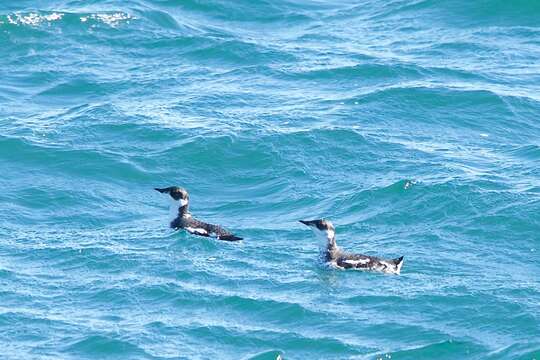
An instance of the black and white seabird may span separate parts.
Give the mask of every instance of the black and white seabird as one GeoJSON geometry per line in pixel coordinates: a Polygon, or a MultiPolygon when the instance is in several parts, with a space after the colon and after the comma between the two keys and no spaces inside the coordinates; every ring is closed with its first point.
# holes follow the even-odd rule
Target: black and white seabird
{"type": "Polygon", "coordinates": [[[170,227],[176,230],[180,229],[184,229],[190,233],[195,235],[207,237],[215,237],[219,240],[232,241],[242,240],[243,238],[235,236],[235,235],[218,225],[209,224],[193,218],[188,208],[189,206],[189,194],[185,189],[175,186],[164,188],[155,188],[158,192],[169,194],[171,199],[170,212],[170,219],[171,217],[170,227]]]}
{"type": "Polygon", "coordinates": [[[310,227],[321,242],[321,251],[325,262],[337,267],[347,269],[351,268],[356,269],[376,271],[392,274],[400,274],[401,268],[403,264],[403,256],[391,260],[387,260],[376,257],[359,254],[352,254],[344,252],[337,246],[335,239],[335,229],[332,223],[327,220],[322,219],[318,220],[307,220],[309,221],[300,220],[300,222],[310,227]]]}

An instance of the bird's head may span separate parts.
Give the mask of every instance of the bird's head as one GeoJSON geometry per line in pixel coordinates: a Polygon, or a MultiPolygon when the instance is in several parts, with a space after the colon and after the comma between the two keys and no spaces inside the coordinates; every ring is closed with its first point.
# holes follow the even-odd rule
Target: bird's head
{"type": "Polygon", "coordinates": [[[155,188],[155,190],[159,192],[164,194],[168,194],[172,200],[172,201],[176,203],[181,207],[188,205],[189,201],[189,195],[187,191],[183,188],[176,186],[171,186],[173,187],[159,188],[155,188]]]}
{"type": "Polygon", "coordinates": [[[335,229],[331,221],[323,219],[319,219],[315,220],[300,220],[301,223],[311,228],[311,229],[315,234],[317,238],[326,241],[324,242],[334,241],[335,235],[335,229]]]}

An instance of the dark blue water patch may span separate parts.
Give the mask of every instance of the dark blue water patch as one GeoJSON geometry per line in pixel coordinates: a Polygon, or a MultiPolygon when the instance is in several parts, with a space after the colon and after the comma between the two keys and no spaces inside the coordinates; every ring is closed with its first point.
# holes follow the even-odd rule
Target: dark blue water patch
{"type": "MultiPolygon", "coordinates": [[[[498,51],[498,47],[494,44],[486,43],[480,43],[468,37],[464,39],[455,39],[452,41],[436,42],[425,49],[421,49],[421,53],[426,55],[426,57],[433,56],[447,57],[452,56],[462,56],[467,55],[475,58],[479,58],[492,56],[493,53],[498,51]]],[[[477,71],[469,71],[468,75],[468,79],[472,80],[476,77],[480,77],[481,73],[477,71]]],[[[450,71],[452,70],[442,66],[441,71],[450,71]]]]}
{"type": "Polygon", "coordinates": [[[84,96],[86,98],[91,99],[95,96],[103,95],[108,92],[101,86],[92,81],[77,80],[79,81],[58,84],[44,91],[39,93],[38,96],[55,97],[69,97],[74,94],[80,97],[84,96]]]}
{"type": "MultiPolygon", "coordinates": [[[[27,73],[14,72],[4,78],[4,83],[6,87],[9,87],[8,91],[16,92],[19,97],[25,96],[29,97],[41,92],[45,91],[50,87],[52,83],[56,82],[58,78],[63,78],[65,74],[59,71],[39,71],[41,72],[27,73]]],[[[29,62],[27,58],[25,62],[29,62]]]]}
{"type": "Polygon", "coordinates": [[[25,312],[15,312],[5,312],[0,315],[0,328],[2,328],[2,335],[0,335],[3,341],[10,341],[10,339],[17,338],[19,339],[18,345],[15,347],[23,351],[25,346],[32,346],[41,345],[47,342],[51,331],[54,331],[63,333],[67,331],[77,331],[77,327],[68,322],[59,320],[52,320],[39,315],[25,312]],[[12,324],[21,324],[22,327],[14,328],[12,324]]]}
{"type": "Polygon", "coordinates": [[[361,97],[358,101],[369,101],[371,97],[379,99],[382,102],[389,100],[399,101],[403,106],[415,103],[420,107],[429,107],[431,110],[443,107],[459,105],[459,108],[474,105],[474,106],[487,105],[497,106],[502,104],[500,97],[493,93],[488,91],[463,91],[446,88],[410,87],[411,88],[393,87],[375,93],[371,93],[361,97]]]}
{"type": "MultiPolygon", "coordinates": [[[[536,2],[527,0],[521,0],[514,3],[511,6],[507,3],[501,0],[492,2],[483,1],[475,4],[464,4],[449,9],[452,13],[463,17],[466,22],[473,25],[493,25],[495,24],[500,26],[535,25],[533,14],[538,12],[540,8],[536,2]]],[[[446,19],[452,19],[452,17],[446,16],[446,19]]]]}
{"type": "Polygon", "coordinates": [[[344,107],[351,118],[351,110],[360,117],[367,113],[370,114],[370,118],[379,118],[386,119],[394,124],[402,124],[402,130],[409,128],[419,131],[426,126],[436,127],[440,124],[454,129],[463,133],[463,129],[473,130],[480,134],[490,134],[495,136],[499,139],[520,138],[527,143],[531,139],[525,130],[537,127],[531,123],[529,114],[516,117],[513,109],[516,103],[522,102],[521,98],[504,97],[490,91],[477,91],[441,88],[417,87],[408,88],[390,87],[385,89],[369,92],[347,100],[351,103],[355,102],[355,106],[344,107]],[[477,117],[478,113],[482,113],[482,118],[477,117]],[[411,110],[415,115],[410,117],[411,110]],[[514,125],[509,127],[509,122],[514,125]],[[452,111],[448,111],[451,107],[452,111]]]}
{"type": "MultiPolygon", "coordinates": [[[[37,211],[42,211],[55,204],[56,203],[60,203],[64,206],[75,206],[78,202],[76,197],[70,196],[69,191],[57,189],[56,191],[44,191],[42,187],[36,187],[34,188],[28,188],[23,191],[17,191],[10,194],[10,199],[16,199],[18,204],[22,206],[34,209],[37,211]]],[[[84,197],[79,201],[85,201],[84,197]]]]}
{"type": "Polygon", "coordinates": [[[249,42],[234,40],[227,40],[214,43],[206,43],[203,47],[186,52],[185,55],[190,59],[201,61],[207,64],[212,59],[218,60],[221,67],[226,63],[234,64],[251,65],[270,62],[274,62],[283,59],[283,55],[271,48],[265,48],[258,44],[249,42]]]}
{"type": "Polygon", "coordinates": [[[503,1],[496,1],[492,2],[482,1],[473,4],[465,3],[440,4],[435,1],[428,0],[424,1],[404,1],[396,6],[387,6],[387,10],[379,12],[375,17],[379,20],[391,18],[399,18],[405,15],[413,16],[420,13],[432,21],[445,22],[454,26],[483,26],[495,25],[500,26],[531,25],[535,24],[533,14],[539,10],[537,5],[534,1],[524,0],[513,3],[511,7],[503,1]]]}
{"type": "Polygon", "coordinates": [[[121,172],[123,176],[134,177],[146,177],[128,162],[119,158],[113,159],[117,156],[104,155],[98,151],[88,150],[63,149],[56,146],[50,147],[46,147],[17,139],[3,138],[0,142],[0,148],[4,149],[6,155],[3,159],[12,161],[16,160],[29,166],[46,166],[50,169],[56,169],[61,172],[67,171],[73,175],[84,177],[85,172],[88,176],[101,173],[103,175],[117,171],[121,172]]]}
{"type": "MultiPolygon", "coordinates": [[[[129,47],[135,50],[141,48],[140,56],[148,56],[153,57],[160,54],[164,54],[173,49],[179,51],[186,52],[204,46],[209,46],[208,41],[210,41],[210,44],[215,43],[220,39],[208,39],[203,36],[178,36],[164,36],[152,38],[144,38],[129,47]],[[150,52],[146,50],[151,50],[150,52]]],[[[162,59],[165,61],[168,59],[162,59]]]]}
{"type": "MultiPolygon", "coordinates": [[[[314,70],[308,69],[301,71],[292,71],[284,70],[285,75],[284,80],[297,82],[300,81],[305,81],[307,86],[321,89],[330,89],[335,90],[336,86],[341,91],[348,89],[353,89],[357,91],[363,88],[369,88],[375,85],[381,87],[395,83],[397,81],[411,81],[423,79],[423,69],[412,66],[393,64],[382,64],[371,61],[367,63],[362,63],[355,65],[350,65],[335,67],[331,65],[323,66],[317,66],[314,70]]],[[[353,100],[358,103],[357,99],[353,100]]]]}

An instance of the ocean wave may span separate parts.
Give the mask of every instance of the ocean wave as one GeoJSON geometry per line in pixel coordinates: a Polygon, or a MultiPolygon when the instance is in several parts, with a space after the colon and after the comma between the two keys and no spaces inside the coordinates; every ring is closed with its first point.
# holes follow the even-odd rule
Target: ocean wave
{"type": "MultiPolygon", "coordinates": [[[[462,341],[449,340],[435,343],[429,343],[425,345],[417,347],[395,351],[391,353],[392,357],[413,359],[420,358],[454,359],[457,356],[467,357],[478,356],[485,353],[485,348],[478,344],[468,341],[462,341]]],[[[380,355],[376,359],[385,359],[389,357],[380,355]]]]}
{"type": "Polygon", "coordinates": [[[514,358],[525,359],[535,359],[540,353],[540,343],[533,341],[531,342],[521,342],[515,343],[511,345],[502,347],[499,349],[490,353],[486,358],[491,360],[502,359],[514,358]]]}
{"type": "Polygon", "coordinates": [[[304,72],[296,72],[291,76],[297,76],[301,79],[304,78],[319,81],[330,80],[333,82],[352,81],[361,79],[365,81],[372,79],[382,80],[386,78],[392,78],[396,79],[400,78],[407,79],[411,79],[420,78],[421,74],[420,70],[412,66],[393,64],[377,64],[369,63],[367,64],[360,64],[352,66],[330,67],[324,67],[319,69],[316,67],[312,67],[308,70],[304,72]]]}
{"type": "Polygon", "coordinates": [[[138,178],[147,176],[134,165],[129,162],[110,154],[106,154],[98,150],[78,148],[65,149],[59,146],[45,146],[15,138],[0,138],[0,149],[4,149],[10,154],[9,159],[13,160],[17,159],[22,164],[39,166],[39,164],[48,163],[51,169],[55,167],[61,172],[75,173],[84,178],[85,174],[94,174],[100,171],[104,175],[110,171],[117,171],[125,176],[138,178]],[[66,167],[62,165],[67,162],[70,163],[73,161],[79,165],[66,167]]]}
{"type": "Polygon", "coordinates": [[[151,359],[153,357],[146,353],[143,349],[132,343],[130,341],[119,339],[113,336],[101,335],[88,335],[70,344],[63,349],[64,353],[81,355],[95,357],[106,356],[108,357],[121,355],[122,357],[127,356],[133,358],[144,358],[151,359]]]}
{"type": "Polygon", "coordinates": [[[540,145],[532,144],[524,145],[515,146],[510,148],[505,152],[513,156],[531,161],[540,161],[540,145]]]}
{"type": "Polygon", "coordinates": [[[268,351],[261,352],[256,354],[250,355],[242,359],[247,360],[275,360],[282,356],[283,359],[284,354],[282,351],[276,350],[266,350],[268,351]]]}
{"type": "Polygon", "coordinates": [[[483,90],[463,89],[433,85],[422,85],[411,81],[408,85],[390,86],[381,89],[377,89],[364,95],[360,96],[354,100],[365,102],[375,100],[381,102],[385,102],[390,101],[402,104],[414,104],[418,106],[442,107],[447,106],[455,106],[458,102],[461,106],[472,105],[505,105],[501,97],[494,92],[487,90],[483,90]]]}
{"type": "MultiPolygon", "coordinates": [[[[363,353],[352,346],[344,342],[331,337],[322,336],[304,335],[294,332],[286,332],[283,334],[279,334],[279,341],[283,346],[301,354],[307,349],[317,349],[318,354],[335,356],[338,355],[359,355],[363,353]]],[[[265,333],[272,333],[272,331],[264,329],[259,330],[253,329],[246,331],[239,330],[233,327],[209,326],[194,326],[187,330],[188,334],[195,338],[208,341],[217,337],[236,347],[240,347],[243,342],[239,339],[246,339],[251,342],[257,347],[267,347],[271,344],[266,339],[265,333]]]]}
{"type": "Polygon", "coordinates": [[[193,12],[210,18],[238,22],[252,22],[262,24],[284,21],[297,22],[306,21],[311,19],[308,12],[304,10],[304,4],[297,6],[294,2],[280,1],[275,2],[259,1],[255,3],[245,0],[238,1],[234,3],[223,1],[215,0],[203,3],[193,0],[186,1],[170,0],[162,0],[159,4],[170,9],[178,7],[185,11],[193,12]]]}

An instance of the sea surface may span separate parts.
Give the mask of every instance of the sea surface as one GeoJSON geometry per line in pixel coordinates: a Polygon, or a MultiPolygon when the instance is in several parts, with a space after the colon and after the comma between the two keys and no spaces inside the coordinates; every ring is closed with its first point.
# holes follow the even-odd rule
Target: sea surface
{"type": "Polygon", "coordinates": [[[275,359],[279,354],[285,359],[540,359],[540,2],[533,0],[455,0],[325,1],[303,0],[0,0],[0,359],[275,359]],[[331,269],[320,262],[317,241],[298,220],[324,218],[334,221],[338,244],[346,250],[385,257],[406,257],[401,276],[331,269]],[[181,185],[190,191],[192,213],[199,218],[223,225],[246,239],[233,244],[193,236],[168,229],[168,200],[152,188],[181,185]]]}

